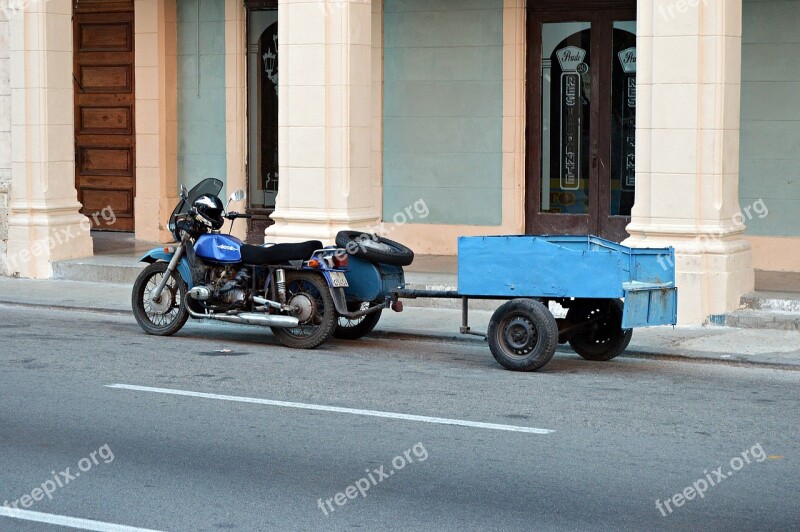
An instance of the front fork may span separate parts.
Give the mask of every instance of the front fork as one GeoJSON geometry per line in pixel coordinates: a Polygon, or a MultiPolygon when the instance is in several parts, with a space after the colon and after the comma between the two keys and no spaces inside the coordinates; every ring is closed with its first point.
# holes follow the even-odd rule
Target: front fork
{"type": "Polygon", "coordinates": [[[160,297],[170,278],[174,273],[183,255],[184,247],[184,243],[182,242],[178,246],[173,256],[168,265],[167,269],[158,285],[151,294],[151,303],[159,303],[160,297]]]}

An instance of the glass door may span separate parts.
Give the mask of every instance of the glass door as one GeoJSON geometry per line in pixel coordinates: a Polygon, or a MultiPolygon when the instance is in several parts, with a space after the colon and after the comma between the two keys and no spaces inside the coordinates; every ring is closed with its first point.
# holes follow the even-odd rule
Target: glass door
{"type": "Polygon", "coordinates": [[[596,234],[619,242],[626,237],[625,227],[629,222],[635,187],[636,35],[635,10],[605,9],[545,9],[530,9],[528,30],[529,48],[528,66],[529,92],[527,151],[527,206],[526,229],[529,234],[596,234]]]}

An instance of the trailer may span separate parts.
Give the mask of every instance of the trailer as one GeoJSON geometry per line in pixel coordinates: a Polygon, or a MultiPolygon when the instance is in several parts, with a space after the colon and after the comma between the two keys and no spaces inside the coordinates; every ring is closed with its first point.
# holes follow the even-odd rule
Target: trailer
{"type": "Polygon", "coordinates": [[[348,303],[385,300],[384,305],[402,309],[401,299],[440,298],[460,299],[462,303],[461,333],[482,336],[487,340],[494,358],[506,369],[518,371],[537,371],[551,360],[558,344],[568,344],[583,358],[594,361],[608,361],[621,354],[630,343],[633,328],[677,324],[677,306],[673,248],[631,248],[594,236],[525,236],[460,237],[458,243],[458,291],[406,290],[401,267],[374,263],[374,272],[356,259],[356,274],[349,276],[350,286],[346,291],[348,303]],[[474,332],[469,325],[469,302],[476,299],[506,300],[493,314],[486,332],[474,332]],[[566,309],[565,317],[556,318],[549,309],[552,302],[566,309]]]}

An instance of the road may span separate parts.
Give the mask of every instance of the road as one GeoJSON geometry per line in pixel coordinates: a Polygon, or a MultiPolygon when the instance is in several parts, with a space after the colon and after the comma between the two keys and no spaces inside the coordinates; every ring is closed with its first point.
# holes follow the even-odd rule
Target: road
{"type": "Polygon", "coordinates": [[[422,529],[427,530],[644,530],[702,528],[710,530],[796,530],[800,523],[800,372],[629,358],[594,364],[562,352],[540,373],[522,374],[501,370],[479,339],[472,343],[369,339],[356,342],[333,342],[315,351],[294,351],[279,346],[269,332],[230,325],[190,324],[173,339],[144,336],[131,316],[0,306],[0,401],[0,500],[25,511],[0,517],[0,530],[69,530],[62,526],[30,521],[45,514],[63,526],[70,518],[98,521],[97,529],[212,530],[422,529]]]}

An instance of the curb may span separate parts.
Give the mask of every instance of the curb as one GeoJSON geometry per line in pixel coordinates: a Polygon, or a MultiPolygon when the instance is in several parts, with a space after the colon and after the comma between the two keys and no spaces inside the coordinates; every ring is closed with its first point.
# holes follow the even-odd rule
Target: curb
{"type": "Polygon", "coordinates": [[[0,300],[0,306],[6,306],[28,308],[35,309],[33,308],[64,311],[77,311],[100,314],[122,316],[133,315],[132,310],[128,310],[112,309],[100,307],[88,307],[61,305],[50,303],[28,303],[16,301],[12,301],[0,300]]]}
{"type": "MultiPolygon", "coordinates": [[[[800,371],[800,364],[790,364],[778,362],[744,360],[731,358],[725,359],[704,355],[685,355],[653,352],[638,350],[628,350],[619,357],[626,358],[674,361],[677,362],[692,362],[702,364],[713,364],[734,367],[744,367],[800,371]]],[[[471,336],[452,333],[433,334],[416,332],[400,330],[401,331],[375,331],[367,338],[381,340],[405,340],[435,343],[440,342],[450,342],[477,345],[487,343],[476,336],[471,336]]],[[[132,310],[111,309],[99,307],[81,307],[52,304],[25,303],[16,301],[0,300],[0,305],[25,308],[40,308],[63,311],[79,311],[99,314],[121,316],[129,316],[133,314],[132,310]]],[[[558,346],[556,353],[574,353],[568,347],[558,346]]],[[[349,340],[338,340],[347,342],[349,340]]]]}

